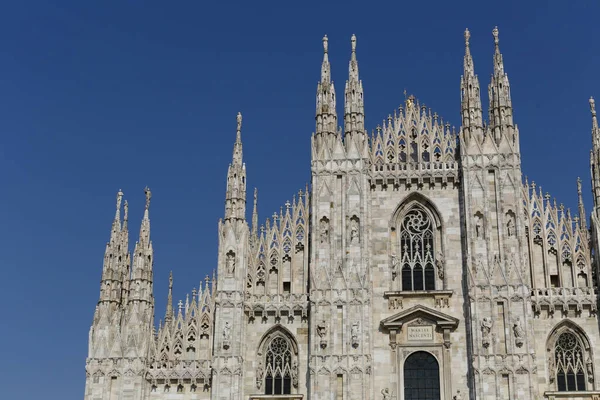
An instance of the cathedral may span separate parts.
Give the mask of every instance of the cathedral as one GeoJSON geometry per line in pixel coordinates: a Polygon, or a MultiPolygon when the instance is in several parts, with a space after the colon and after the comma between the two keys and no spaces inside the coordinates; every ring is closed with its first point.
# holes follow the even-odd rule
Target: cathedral
{"type": "Polygon", "coordinates": [[[86,372],[85,400],[249,400],[270,399],[309,400],[476,400],[600,399],[600,335],[597,311],[600,232],[600,134],[593,97],[589,100],[592,127],[591,174],[594,208],[588,216],[583,206],[581,181],[577,180],[578,209],[572,213],[522,174],[518,127],[514,122],[510,87],[495,28],[493,32],[493,71],[488,88],[489,101],[488,120],[483,120],[480,87],[469,46],[470,32],[465,30],[464,71],[460,81],[462,127],[456,130],[411,95],[370,134],[365,127],[363,87],[359,76],[355,35],[351,39],[349,74],[344,88],[343,129],[336,113],[336,94],[329,66],[327,37],[323,37],[323,59],[316,97],[316,126],[311,138],[311,183],[294,194],[271,219],[258,220],[256,191],[247,192],[242,142],[242,114],[238,114],[232,159],[227,172],[224,215],[218,225],[218,263],[215,274],[177,304],[173,304],[171,276],[167,305],[158,327],[154,324],[153,249],[150,234],[150,189],[146,189],[146,202],[138,240],[129,254],[128,207],[121,191],[117,194],[116,212],[104,257],[99,298],[90,330],[86,372]],[[247,207],[252,207],[251,220],[246,219],[247,207]]]}

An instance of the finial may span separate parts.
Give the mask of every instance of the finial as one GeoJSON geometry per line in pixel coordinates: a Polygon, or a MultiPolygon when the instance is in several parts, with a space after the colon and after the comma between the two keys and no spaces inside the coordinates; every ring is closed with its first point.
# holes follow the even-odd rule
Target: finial
{"type": "Polygon", "coordinates": [[[145,209],[148,210],[150,205],[151,194],[151,190],[146,186],[146,187],[144,190],[146,198],[146,200],[145,209]]]}
{"type": "Polygon", "coordinates": [[[499,31],[497,26],[493,29],[493,30],[492,34],[493,32],[494,42],[497,47],[499,43],[499,31]]]}
{"type": "Polygon", "coordinates": [[[356,50],[356,36],[354,33],[351,38],[351,44],[352,52],[354,53],[356,50]]]}
{"type": "Polygon", "coordinates": [[[237,117],[237,130],[238,132],[241,131],[242,121],[242,116],[241,112],[238,112],[237,117]]]}
{"type": "Polygon", "coordinates": [[[596,116],[595,101],[593,97],[590,97],[589,101],[590,107],[591,112],[592,116],[596,116]]]}
{"type": "Polygon", "coordinates": [[[116,204],[117,216],[121,207],[122,197],[123,197],[123,193],[121,189],[120,188],[117,194],[116,204]]]}
{"type": "Polygon", "coordinates": [[[128,219],[128,202],[129,201],[125,200],[124,205],[124,221],[127,221],[128,219]]]}
{"type": "Polygon", "coordinates": [[[464,33],[465,43],[466,46],[469,47],[470,33],[468,29],[469,28],[466,28],[464,33]]]}
{"type": "Polygon", "coordinates": [[[577,187],[578,195],[581,196],[582,192],[582,186],[580,177],[578,177],[577,180],[577,187]]]}
{"type": "Polygon", "coordinates": [[[328,52],[328,39],[327,35],[324,35],[323,40],[322,38],[323,43],[324,53],[327,54],[328,52]]]}
{"type": "Polygon", "coordinates": [[[170,271],[169,280],[169,291],[172,291],[173,285],[173,275],[172,271],[170,271]]]}

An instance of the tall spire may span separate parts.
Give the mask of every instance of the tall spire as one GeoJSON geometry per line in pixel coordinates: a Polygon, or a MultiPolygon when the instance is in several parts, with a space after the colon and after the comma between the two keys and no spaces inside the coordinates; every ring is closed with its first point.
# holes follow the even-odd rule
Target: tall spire
{"type": "Polygon", "coordinates": [[[344,126],[346,134],[360,133],[364,133],[364,104],[362,83],[359,78],[358,64],[356,54],[356,36],[352,34],[351,41],[351,58],[349,64],[349,78],[346,82],[345,91],[345,103],[344,126]]]}
{"type": "Polygon", "coordinates": [[[234,144],[232,161],[228,169],[225,209],[225,220],[230,220],[234,219],[245,220],[246,190],[246,169],[243,160],[242,143],[241,138],[242,114],[238,112],[237,117],[237,123],[236,140],[234,144]]]}
{"type": "Polygon", "coordinates": [[[582,185],[581,180],[578,176],[577,181],[578,203],[578,208],[579,218],[582,230],[585,231],[587,230],[586,216],[583,199],[582,192],[582,185]]]}
{"type": "MultiPolygon", "coordinates": [[[[508,134],[507,130],[513,128],[513,114],[509,80],[507,75],[504,70],[503,58],[499,48],[499,32],[497,27],[494,27],[493,34],[495,47],[494,56],[494,71],[491,78],[491,82],[488,88],[489,96],[489,119],[491,131],[497,143],[500,141],[503,135],[508,134]]],[[[509,139],[514,140],[516,139],[509,134],[509,139]]]]}
{"type": "Polygon", "coordinates": [[[145,208],[143,217],[140,228],[139,238],[135,245],[131,276],[129,287],[129,303],[134,303],[144,302],[153,306],[154,303],[152,290],[153,274],[153,249],[150,234],[150,223],[149,212],[150,202],[152,195],[150,190],[147,186],[144,190],[145,194],[145,208]]]}
{"type": "Polygon", "coordinates": [[[173,276],[172,271],[170,271],[169,280],[169,286],[167,304],[165,316],[164,320],[166,326],[169,326],[173,319],[173,300],[172,296],[173,282],[173,276]]]}
{"type": "Polygon", "coordinates": [[[479,81],[474,69],[474,64],[470,49],[470,33],[467,28],[464,33],[465,43],[464,70],[461,79],[461,101],[462,127],[464,136],[467,141],[478,131],[481,136],[482,130],[482,113],[479,81]]]}
{"type": "Polygon", "coordinates": [[[123,196],[123,192],[119,189],[116,199],[116,209],[114,218],[112,224],[109,242],[106,245],[103,266],[99,304],[106,302],[120,304],[122,299],[122,291],[127,250],[126,243],[127,237],[123,233],[120,215],[123,196]]]}
{"type": "Polygon", "coordinates": [[[321,71],[321,78],[317,88],[316,117],[316,135],[327,133],[335,136],[337,128],[337,119],[335,93],[334,85],[331,79],[331,71],[328,56],[328,39],[326,35],[323,38],[323,43],[324,53],[321,71]]]}
{"type": "Polygon", "coordinates": [[[592,149],[590,153],[590,164],[592,179],[592,188],[594,200],[594,208],[597,210],[600,205],[600,129],[598,125],[597,117],[594,98],[590,97],[589,101],[591,116],[592,114],[592,149]]]}
{"type": "Polygon", "coordinates": [[[258,234],[258,220],[257,199],[257,188],[255,188],[254,191],[253,211],[252,218],[252,236],[255,240],[256,239],[258,234]]]}

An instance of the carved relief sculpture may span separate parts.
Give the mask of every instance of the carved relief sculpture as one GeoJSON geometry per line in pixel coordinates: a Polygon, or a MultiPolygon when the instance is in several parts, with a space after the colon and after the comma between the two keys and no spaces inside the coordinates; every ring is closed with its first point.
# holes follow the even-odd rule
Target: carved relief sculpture
{"type": "Polygon", "coordinates": [[[360,240],[359,235],[359,223],[358,219],[355,215],[350,221],[350,242],[351,244],[355,244],[359,243],[360,240]]]}
{"type": "Polygon", "coordinates": [[[391,265],[392,275],[392,279],[394,279],[397,277],[398,273],[398,269],[399,263],[398,258],[396,254],[392,254],[391,257],[391,265]]]}
{"type": "Polygon", "coordinates": [[[260,361],[256,371],[256,386],[259,391],[262,387],[263,380],[264,374],[264,369],[262,361],[260,361]]]}
{"type": "Polygon", "coordinates": [[[227,253],[226,258],[226,271],[228,275],[232,275],[234,273],[235,269],[235,253],[234,253],[230,251],[230,252],[227,253]]]}
{"type": "Polygon", "coordinates": [[[389,388],[384,388],[381,392],[383,400],[391,400],[392,396],[390,392],[389,388]]]}
{"type": "Polygon", "coordinates": [[[297,388],[298,386],[298,363],[294,358],[291,369],[292,381],[293,386],[297,388]]]}

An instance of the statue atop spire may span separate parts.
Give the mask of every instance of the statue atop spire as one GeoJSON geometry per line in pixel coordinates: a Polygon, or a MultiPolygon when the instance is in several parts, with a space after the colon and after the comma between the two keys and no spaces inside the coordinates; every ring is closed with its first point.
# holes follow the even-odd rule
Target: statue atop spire
{"type": "Polygon", "coordinates": [[[151,190],[146,186],[144,190],[146,200],[145,205],[145,209],[148,210],[150,205],[151,195],[152,197],[151,190]]]}
{"type": "Polygon", "coordinates": [[[488,89],[489,95],[489,113],[490,127],[494,138],[497,143],[501,142],[503,137],[507,138],[509,143],[518,144],[516,140],[516,132],[514,128],[513,119],[512,102],[508,77],[504,70],[503,58],[499,48],[499,31],[496,26],[492,32],[494,39],[495,50],[494,51],[494,69],[488,89]]]}
{"type": "Polygon", "coordinates": [[[467,27],[464,33],[465,45],[464,68],[463,74],[461,78],[461,108],[463,136],[468,143],[474,135],[479,140],[483,140],[483,123],[479,81],[474,69],[474,63],[470,51],[470,32],[467,27]]]}
{"type": "Polygon", "coordinates": [[[236,118],[237,125],[236,130],[236,138],[233,149],[232,163],[229,166],[227,180],[225,219],[233,218],[240,219],[244,219],[245,212],[246,192],[246,177],[245,166],[243,162],[243,148],[241,139],[242,117],[241,112],[238,112],[236,118]]]}
{"type": "Polygon", "coordinates": [[[344,126],[345,133],[349,138],[358,133],[364,133],[364,104],[362,83],[359,78],[359,73],[356,52],[356,45],[357,39],[354,33],[351,37],[351,56],[349,64],[349,77],[346,82],[345,91],[345,103],[344,126]]]}
{"type": "Polygon", "coordinates": [[[115,218],[116,220],[120,218],[120,212],[123,195],[123,193],[121,189],[120,188],[117,194],[116,205],[116,211],[115,218]]]}

